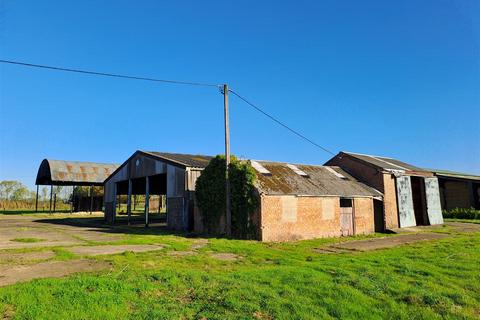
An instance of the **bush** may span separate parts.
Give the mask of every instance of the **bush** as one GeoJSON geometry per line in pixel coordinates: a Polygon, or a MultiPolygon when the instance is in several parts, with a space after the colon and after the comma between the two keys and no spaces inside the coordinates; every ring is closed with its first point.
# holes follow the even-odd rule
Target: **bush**
{"type": "MultiPolygon", "coordinates": [[[[254,185],[256,178],[256,174],[254,170],[248,162],[239,161],[236,157],[232,156],[229,170],[231,197],[232,229],[232,236],[239,238],[255,238],[256,226],[253,224],[252,217],[258,205],[258,198],[254,185]]],[[[221,217],[225,215],[226,198],[225,191],[225,183],[226,179],[225,174],[226,162],[224,156],[219,155],[213,158],[197,180],[196,185],[196,198],[203,220],[203,222],[206,232],[211,233],[223,232],[220,228],[221,217]]]]}
{"type": "Polygon", "coordinates": [[[473,219],[480,220],[480,210],[477,210],[473,208],[454,208],[456,209],[447,210],[443,210],[443,218],[462,219],[473,219]]]}

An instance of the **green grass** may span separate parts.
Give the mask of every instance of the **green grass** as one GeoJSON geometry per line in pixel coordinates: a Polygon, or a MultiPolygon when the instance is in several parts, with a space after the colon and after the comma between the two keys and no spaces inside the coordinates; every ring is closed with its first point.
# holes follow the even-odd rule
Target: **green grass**
{"type": "Polygon", "coordinates": [[[11,241],[25,243],[33,243],[45,241],[44,239],[34,238],[16,238],[9,240],[11,241]]]}
{"type": "MultiPolygon", "coordinates": [[[[266,243],[211,238],[207,246],[199,249],[197,255],[174,257],[167,253],[173,250],[188,250],[195,239],[169,234],[153,235],[143,228],[145,234],[132,234],[118,243],[162,243],[168,245],[161,252],[129,253],[94,258],[111,262],[113,269],[91,274],[80,274],[62,279],[46,279],[0,288],[0,314],[12,315],[18,319],[279,319],[478,319],[480,315],[480,233],[458,234],[441,240],[424,242],[379,251],[335,254],[317,254],[312,249],[345,239],[324,239],[285,243],[266,243]],[[236,261],[218,261],[211,257],[210,252],[230,252],[242,257],[236,261]]],[[[61,248],[56,248],[57,260],[76,258],[61,248]]]]}

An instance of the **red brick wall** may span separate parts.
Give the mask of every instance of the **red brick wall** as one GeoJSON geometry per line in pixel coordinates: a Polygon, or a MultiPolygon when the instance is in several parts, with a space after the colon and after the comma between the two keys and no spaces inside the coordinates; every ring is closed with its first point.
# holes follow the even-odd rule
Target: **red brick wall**
{"type": "MultiPolygon", "coordinates": [[[[282,196],[271,196],[263,195],[261,199],[260,241],[283,241],[309,239],[327,237],[335,237],[341,235],[340,226],[340,202],[338,197],[297,197],[297,210],[296,221],[286,221],[282,217],[282,196]],[[325,201],[332,201],[333,207],[333,214],[331,219],[325,219],[324,205],[325,201]]],[[[357,233],[365,234],[374,232],[374,223],[373,200],[368,198],[357,198],[355,201],[355,218],[357,233]]]]}
{"type": "Polygon", "coordinates": [[[395,179],[393,174],[385,173],[383,174],[384,194],[384,213],[385,225],[387,229],[399,228],[398,213],[397,203],[396,190],[395,179]]]}
{"type": "Polygon", "coordinates": [[[333,166],[338,166],[340,167],[360,181],[384,193],[383,177],[381,172],[375,168],[359,161],[351,158],[345,155],[341,157],[338,155],[326,162],[326,165],[333,166]]]}
{"type": "Polygon", "coordinates": [[[370,198],[355,198],[354,201],[355,228],[355,234],[369,234],[375,232],[374,217],[374,213],[373,200],[370,198]]]}

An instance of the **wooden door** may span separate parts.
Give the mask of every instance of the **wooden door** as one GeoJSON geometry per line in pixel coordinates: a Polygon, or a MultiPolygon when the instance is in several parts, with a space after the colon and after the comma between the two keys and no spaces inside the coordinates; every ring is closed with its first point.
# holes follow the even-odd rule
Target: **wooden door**
{"type": "Polygon", "coordinates": [[[351,207],[340,207],[340,216],[341,232],[342,236],[347,236],[352,235],[354,234],[353,221],[353,208],[351,207]]]}

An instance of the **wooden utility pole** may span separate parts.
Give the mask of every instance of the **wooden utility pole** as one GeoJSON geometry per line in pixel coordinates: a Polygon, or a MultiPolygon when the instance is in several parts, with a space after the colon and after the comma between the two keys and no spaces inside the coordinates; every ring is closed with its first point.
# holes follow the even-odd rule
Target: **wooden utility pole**
{"type": "Polygon", "coordinates": [[[229,121],[228,98],[228,85],[224,83],[223,87],[224,103],[224,111],[225,133],[225,147],[226,169],[225,175],[226,177],[226,184],[225,189],[226,187],[226,232],[227,236],[231,236],[231,206],[230,187],[229,176],[230,154],[230,142],[229,121]]]}

